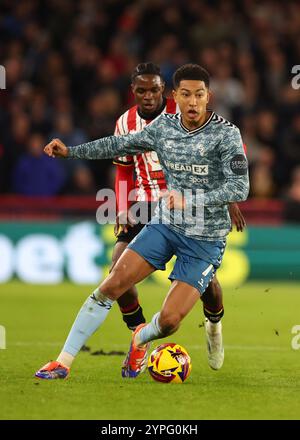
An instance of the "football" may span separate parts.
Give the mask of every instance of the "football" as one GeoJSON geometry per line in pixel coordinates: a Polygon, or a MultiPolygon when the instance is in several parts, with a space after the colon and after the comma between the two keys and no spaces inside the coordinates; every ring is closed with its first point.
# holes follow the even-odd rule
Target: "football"
{"type": "Polygon", "coordinates": [[[148,370],[152,378],[158,382],[169,383],[171,382],[176,383],[182,383],[189,377],[192,367],[191,360],[189,355],[185,348],[178,344],[174,343],[166,343],[157,347],[151,354],[148,361],[148,370]]]}

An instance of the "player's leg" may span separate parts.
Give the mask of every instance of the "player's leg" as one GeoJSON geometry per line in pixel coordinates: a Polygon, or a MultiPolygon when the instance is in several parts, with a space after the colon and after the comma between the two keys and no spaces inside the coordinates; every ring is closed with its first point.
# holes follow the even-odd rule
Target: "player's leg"
{"type": "Polygon", "coordinates": [[[203,302],[203,309],[205,317],[205,328],[207,344],[208,362],[212,369],[217,370],[222,367],[224,360],[224,352],[222,332],[222,326],[221,319],[224,314],[223,301],[222,288],[215,275],[201,298],[203,302]]]}
{"type": "Polygon", "coordinates": [[[150,341],[167,336],[177,330],[181,321],[184,317],[207,288],[221,262],[225,247],[225,241],[208,242],[196,240],[183,236],[167,228],[163,229],[163,226],[159,225],[170,244],[173,248],[177,258],[174,268],[169,277],[173,282],[168,296],[162,310],[154,316],[149,324],[143,324],[137,328],[132,337],[131,345],[123,366],[123,377],[136,377],[139,373],[143,371],[140,352],[147,349],[147,345],[150,341]],[[125,369],[128,374],[124,374],[125,369]]]}
{"type": "Polygon", "coordinates": [[[206,318],[211,322],[216,323],[220,321],[224,314],[223,299],[223,295],[221,286],[218,280],[216,274],[209,284],[206,290],[202,296],[201,299],[203,303],[203,311],[206,318]]]}
{"type": "MultiPolygon", "coordinates": [[[[139,303],[138,296],[138,292],[136,286],[132,285],[117,301],[124,320],[127,326],[130,330],[134,330],[139,325],[145,322],[142,308],[139,303]]],[[[118,237],[118,240],[114,248],[112,259],[112,264],[110,269],[110,273],[113,268],[127,247],[129,242],[131,241],[131,235],[133,239],[133,237],[138,234],[136,233],[132,235],[133,231],[131,230],[126,234],[121,232],[121,237],[118,237]],[[127,235],[130,234],[130,237],[121,238],[123,235],[127,235]],[[122,241],[126,239],[126,241],[122,241]]]]}
{"type": "MultiPolygon", "coordinates": [[[[135,213],[139,213],[139,220],[136,224],[129,228],[127,232],[121,231],[118,235],[117,242],[114,249],[111,269],[112,269],[124,251],[131,242],[141,231],[144,225],[148,223],[153,215],[156,206],[156,202],[137,202],[131,207],[135,206],[135,213]]],[[[138,296],[138,292],[136,286],[132,285],[117,301],[125,323],[130,330],[134,330],[139,325],[145,322],[142,308],[139,303],[138,296]]]]}
{"type": "MultiPolygon", "coordinates": [[[[214,265],[199,258],[195,258],[190,255],[187,257],[180,252],[176,252],[178,256],[172,272],[169,277],[173,282],[160,312],[154,316],[149,326],[145,326],[137,333],[141,336],[136,336],[138,344],[150,341],[159,337],[165,337],[175,332],[178,328],[181,321],[191,309],[195,303],[203,294],[214,275],[215,271],[214,265]]],[[[191,242],[186,240],[186,247],[191,242]]]]}
{"type": "Polygon", "coordinates": [[[87,340],[100,326],[106,318],[115,300],[116,300],[133,285],[142,280],[155,270],[153,266],[137,253],[127,249],[120,258],[109,275],[85,302],[79,312],[76,318],[62,350],[56,361],[47,364],[36,373],[37,378],[50,379],[64,378],[68,376],[71,365],[81,348],[87,340]]]}
{"type": "Polygon", "coordinates": [[[181,322],[193,307],[199,298],[199,290],[183,281],[174,280],[171,285],[170,289],[164,301],[161,311],[154,316],[148,328],[145,326],[137,333],[136,340],[138,345],[155,339],[167,337],[177,331],[181,322]],[[153,321],[154,327],[152,324],[153,321]]]}
{"type": "Polygon", "coordinates": [[[160,338],[164,338],[173,333],[178,329],[183,318],[187,315],[199,298],[199,291],[194,287],[184,282],[175,280],[173,282],[160,312],[156,313],[149,324],[143,324],[137,327],[133,335],[129,351],[122,367],[122,377],[135,378],[146,368],[147,352],[150,347],[150,341],[160,338]]]}

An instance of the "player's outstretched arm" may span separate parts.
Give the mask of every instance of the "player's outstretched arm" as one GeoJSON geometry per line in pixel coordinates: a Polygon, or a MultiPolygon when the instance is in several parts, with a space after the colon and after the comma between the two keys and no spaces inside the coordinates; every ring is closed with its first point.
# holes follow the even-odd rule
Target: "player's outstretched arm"
{"type": "Polygon", "coordinates": [[[152,123],[147,126],[140,132],[119,136],[111,136],[102,138],[73,147],[67,147],[58,139],[51,141],[45,148],[45,153],[52,157],[67,157],[73,159],[87,159],[91,160],[102,159],[111,159],[117,156],[132,154],[140,152],[156,150],[156,146],[160,144],[156,141],[156,135],[158,131],[159,122],[158,118],[152,123]]]}
{"type": "Polygon", "coordinates": [[[44,151],[47,155],[54,158],[55,157],[60,157],[64,158],[68,156],[68,149],[64,143],[59,139],[53,139],[52,141],[45,146],[44,151]]]}

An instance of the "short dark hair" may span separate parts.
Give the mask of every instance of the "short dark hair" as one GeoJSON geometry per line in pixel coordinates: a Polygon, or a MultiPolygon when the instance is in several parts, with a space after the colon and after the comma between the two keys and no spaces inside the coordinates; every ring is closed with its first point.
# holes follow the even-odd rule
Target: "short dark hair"
{"type": "Polygon", "coordinates": [[[209,88],[210,79],[210,75],[209,74],[204,68],[199,65],[195,64],[186,64],[177,69],[173,75],[173,86],[175,90],[179,87],[181,79],[182,80],[199,80],[204,82],[207,88],[209,88]]]}
{"type": "Polygon", "coordinates": [[[159,66],[155,64],[150,62],[145,62],[147,63],[141,63],[137,65],[132,73],[131,77],[131,81],[134,82],[135,78],[138,76],[147,74],[152,75],[157,75],[161,77],[163,80],[162,76],[161,71],[159,66]]]}

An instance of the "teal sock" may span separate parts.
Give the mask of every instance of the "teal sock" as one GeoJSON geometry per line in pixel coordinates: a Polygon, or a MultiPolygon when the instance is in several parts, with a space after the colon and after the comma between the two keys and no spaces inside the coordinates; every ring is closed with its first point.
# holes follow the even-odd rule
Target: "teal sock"
{"type": "Polygon", "coordinates": [[[163,336],[158,322],[159,317],[160,313],[158,311],[153,317],[150,323],[148,324],[144,327],[138,332],[136,342],[138,345],[142,345],[146,343],[155,339],[161,338],[163,336]]]}
{"type": "Polygon", "coordinates": [[[70,331],[62,351],[70,354],[76,356],[86,341],[99,327],[104,321],[112,306],[114,301],[106,297],[102,294],[98,294],[98,289],[96,289],[92,295],[88,297],[79,312],[70,331]],[[98,299],[100,295],[102,299],[98,299]]]}

